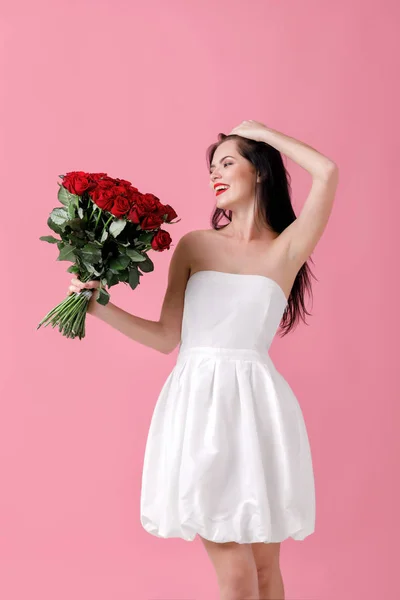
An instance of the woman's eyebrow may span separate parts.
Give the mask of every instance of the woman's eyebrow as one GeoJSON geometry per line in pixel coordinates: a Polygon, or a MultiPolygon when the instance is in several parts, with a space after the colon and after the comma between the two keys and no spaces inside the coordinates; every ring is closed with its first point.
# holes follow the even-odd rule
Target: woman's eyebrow
{"type": "MultiPolygon", "coordinates": [[[[224,157],[218,162],[222,163],[222,161],[229,157],[231,158],[235,158],[233,156],[229,156],[229,155],[224,157]]],[[[210,167],[211,168],[215,166],[214,164],[211,164],[210,167]]]]}

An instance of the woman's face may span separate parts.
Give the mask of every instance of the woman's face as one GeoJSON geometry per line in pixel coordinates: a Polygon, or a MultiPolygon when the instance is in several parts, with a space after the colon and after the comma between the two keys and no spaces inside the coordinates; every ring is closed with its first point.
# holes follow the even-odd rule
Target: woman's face
{"type": "Polygon", "coordinates": [[[233,205],[239,203],[243,205],[254,201],[255,197],[256,176],[254,166],[247,160],[237,152],[235,140],[228,140],[220,144],[216,150],[213,157],[210,169],[210,185],[216,198],[216,204],[218,208],[229,209],[233,205]],[[217,195],[218,190],[215,190],[215,184],[225,184],[229,186],[225,191],[221,192],[217,195]]]}

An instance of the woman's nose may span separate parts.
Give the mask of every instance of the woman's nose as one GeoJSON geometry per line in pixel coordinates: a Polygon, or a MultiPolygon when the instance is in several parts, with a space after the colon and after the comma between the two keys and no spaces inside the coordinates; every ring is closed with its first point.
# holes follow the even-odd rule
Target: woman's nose
{"type": "Polygon", "coordinates": [[[214,171],[213,174],[212,179],[211,177],[212,183],[213,183],[219,179],[220,179],[220,176],[218,172],[214,171]]]}

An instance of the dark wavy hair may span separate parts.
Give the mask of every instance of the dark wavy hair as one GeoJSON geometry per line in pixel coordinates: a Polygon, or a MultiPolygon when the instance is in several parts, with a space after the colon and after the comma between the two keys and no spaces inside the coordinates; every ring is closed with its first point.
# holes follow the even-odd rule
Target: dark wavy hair
{"type": "MultiPolygon", "coordinates": [[[[279,234],[297,218],[291,203],[291,178],[289,173],[286,169],[280,152],[268,143],[257,141],[234,134],[230,135],[219,133],[217,142],[207,148],[207,160],[209,173],[215,151],[224,140],[235,139],[238,153],[253,164],[260,177],[260,183],[256,187],[256,205],[255,210],[256,222],[279,234]]],[[[305,315],[310,315],[305,306],[304,299],[306,289],[312,298],[312,290],[310,276],[317,280],[306,261],[297,273],[280,325],[282,337],[297,325],[300,317],[307,326],[305,315]]],[[[232,211],[215,207],[211,220],[211,226],[216,230],[222,229],[227,226],[232,219],[232,211]],[[224,216],[229,222],[221,225],[220,221],[224,216]]]]}

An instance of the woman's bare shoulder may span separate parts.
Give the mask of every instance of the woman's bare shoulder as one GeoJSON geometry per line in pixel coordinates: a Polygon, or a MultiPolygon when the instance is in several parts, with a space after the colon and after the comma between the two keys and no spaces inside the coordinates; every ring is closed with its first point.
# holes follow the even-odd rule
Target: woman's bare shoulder
{"type": "Polygon", "coordinates": [[[190,270],[198,268],[200,264],[208,264],[209,261],[216,252],[216,243],[218,239],[218,232],[213,229],[202,229],[200,230],[195,230],[188,232],[185,236],[186,255],[190,270]]]}
{"type": "Polygon", "coordinates": [[[202,229],[189,231],[187,234],[184,235],[189,235],[193,236],[198,235],[208,235],[215,232],[216,231],[212,228],[208,228],[210,229],[202,229]]]}
{"type": "Polygon", "coordinates": [[[188,258],[191,263],[192,257],[197,255],[199,249],[204,243],[206,239],[209,235],[209,230],[193,230],[186,233],[181,239],[182,242],[184,240],[185,247],[188,254],[188,258]]]}
{"type": "Polygon", "coordinates": [[[194,244],[195,245],[197,244],[206,238],[212,236],[216,233],[214,229],[201,229],[199,230],[194,230],[187,232],[184,236],[187,241],[188,245],[194,244]]]}

